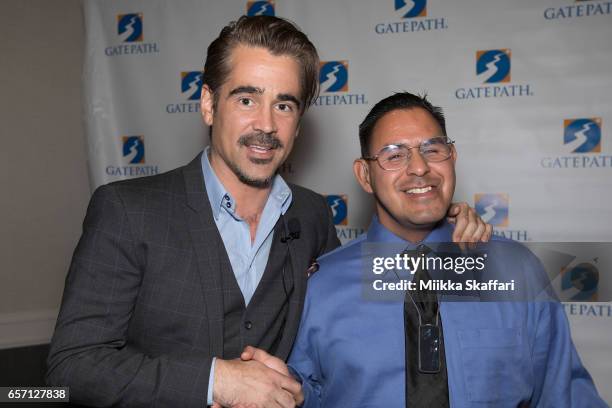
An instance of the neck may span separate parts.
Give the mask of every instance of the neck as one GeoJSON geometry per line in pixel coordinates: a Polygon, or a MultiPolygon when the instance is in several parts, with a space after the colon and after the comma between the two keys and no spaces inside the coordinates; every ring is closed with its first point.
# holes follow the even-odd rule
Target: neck
{"type": "Polygon", "coordinates": [[[380,223],[387,229],[395,235],[411,243],[416,244],[421,242],[437,227],[438,223],[421,225],[405,225],[392,217],[384,211],[376,211],[380,223]]]}
{"type": "Polygon", "coordinates": [[[222,158],[211,149],[210,150],[209,158],[211,166],[219,180],[235,200],[237,214],[247,222],[252,228],[256,226],[262,212],[264,208],[271,190],[271,186],[260,188],[248,185],[239,180],[235,173],[230,169],[222,158]]]}

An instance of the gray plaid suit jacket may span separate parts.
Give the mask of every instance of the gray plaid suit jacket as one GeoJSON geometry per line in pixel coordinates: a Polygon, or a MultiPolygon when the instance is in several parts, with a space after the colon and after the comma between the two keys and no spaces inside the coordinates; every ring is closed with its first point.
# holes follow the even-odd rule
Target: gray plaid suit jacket
{"type": "MultiPolygon", "coordinates": [[[[228,257],[214,221],[205,188],[199,155],[188,165],[160,175],[112,183],[98,188],[92,196],[84,222],[82,236],[76,248],[66,280],[62,303],[48,357],[47,382],[51,385],[70,386],[71,401],[95,406],[205,407],[212,356],[223,355],[223,321],[224,317],[220,262],[228,257]]],[[[292,242],[291,269],[294,283],[285,329],[276,355],[286,358],[292,346],[300,320],[306,285],[306,270],[313,259],[340,245],[324,197],[292,184],[293,202],[285,215],[285,219],[298,218],[301,226],[301,237],[292,242]]],[[[270,258],[285,255],[284,245],[275,240],[270,253],[270,258]]],[[[280,221],[275,228],[282,228],[280,221]]]]}

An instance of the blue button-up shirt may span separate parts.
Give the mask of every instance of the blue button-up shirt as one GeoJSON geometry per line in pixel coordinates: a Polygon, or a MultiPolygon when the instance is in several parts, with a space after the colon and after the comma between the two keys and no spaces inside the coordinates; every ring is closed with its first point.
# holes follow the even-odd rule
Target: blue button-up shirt
{"type": "Polygon", "coordinates": [[[245,305],[248,305],[263,274],[267,263],[273,237],[273,230],[281,214],[285,214],[291,203],[292,197],[291,190],[281,176],[277,175],[273,178],[271,190],[257,226],[255,240],[251,240],[250,228],[248,223],[240,218],[235,200],[231,196],[220,181],[212,168],[208,157],[209,149],[208,146],[202,155],[202,168],[208,197],[216,225],[219,231],[229,258],[236,279],[245,300],[245,305]]]}
{"type": "MultiPolygon", "coordinates": [[[[255,239],[251,240],[250,228],[248,223],[239,217],[236,202],[217,177],[210,164],[209,155],[210,147],[207,147],[201,157],[201,164],[208,197],[215,222],[222,239],[232,267],[236,280],[244,298],[245,305],[248,305],[265,270],[273,240],[274,228],[280,216],[285,214],[292,201],[292,194],[290,188],[280,175],[275,175],[272,181],[272,186],[257,227],[255,239]]],[[[213,361],[209,378],[208,397],[208,405],[213,404],[212,395],[213,391],[215,360],[213,361]]]]}
{"type": "MultiPolygon", "coordinates": [[[[414,247],[384,228],[375,217],[367,234],[320,258],[320,270],[309,280],[302,318],[297,338],[289,360],[290,369],[302,380],[306,407],[355,408],[359,407],[378,408],[405,408],[405,349],[403,299],[384,301],[364,298],[363,259],[367,244],[380,243],[414,247]]],[[[450,405],[454,407],[516,407],[527,402],[532,406],[551,407],[606,407],[597,392],[589,375],[581,363],[571,339],[568,323],[561,304],[553,301],[519,302],[444,302],[440,303],[440,315],[443,322],[450,405]]],[[[521,245],[511,245],[512,250],[495,256],[505,276],[512,276],[519,268],[524,276],[537,275],[537,265],[521,245]]],[[[425,244],[451,241],[452,227],[445,224],[435,230],[424,240],[425,244]]]]}

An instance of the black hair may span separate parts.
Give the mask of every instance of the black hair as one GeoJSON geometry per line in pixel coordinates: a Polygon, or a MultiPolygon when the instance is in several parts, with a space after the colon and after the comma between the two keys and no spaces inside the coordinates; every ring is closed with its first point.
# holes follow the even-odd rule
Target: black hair
{"type": "Polygon", "coordinates": [[[369,149],[370,141],[373,130],[378,121],[385,115],[390,112],[401,109],[411,109],[420,108],[425,110],[431,114],[440,127],[444,136],[446,136],[446,130],[444,114],[441,108],[433,105],[427,100],[427,95],[420,96],[405,92],[398,92],[381,100],[373,107],[359,126],[359,136],[361,148],[361,154],[363,158],[370,157],[369,149]]]}

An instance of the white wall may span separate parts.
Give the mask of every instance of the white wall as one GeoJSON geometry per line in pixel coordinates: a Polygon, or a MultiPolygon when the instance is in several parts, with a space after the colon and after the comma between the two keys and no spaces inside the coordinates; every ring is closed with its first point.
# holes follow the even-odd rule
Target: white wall
{"type": "Polygon", "coordinates": [[[0,348],[48,342],[54,324],[71,255],[80,234],[81,224],[90,194],[86,161],[86,152],[82,121],[81,83],[84,42],[84,30],[80,0],[3,0],[0,4],[0,123],[2,147],[0,151],[0,320],[0,348]]]}

